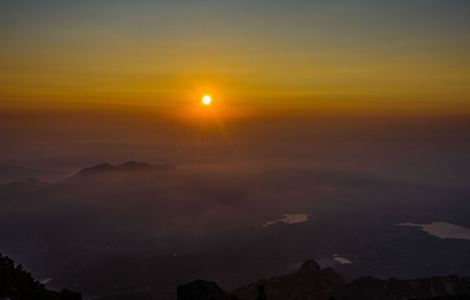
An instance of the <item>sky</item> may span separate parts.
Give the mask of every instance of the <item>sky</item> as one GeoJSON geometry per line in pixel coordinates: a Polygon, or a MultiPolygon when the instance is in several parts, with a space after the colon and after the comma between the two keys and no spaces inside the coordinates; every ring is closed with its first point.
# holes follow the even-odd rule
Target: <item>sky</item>
{"type": "MultiPolygon", "coordinates": [[[[372,157],[380,166],[384,153],[408,159],[402,166],[416,165],[417,171],[430,164],[447,164],[454,158],[460,164],[468,142],[470,106],[470,4],[467,0],[409,0],[383,1],[373,0],[221,1],[209,0],[167,1],[92,1],[44,0],[0,1],[0,163],[72,170],[103,162],[118,163],[130,160],[179,164],[199,161],[240,165],[239,161],[262,160],[291,163],[300,159],[323,163],[329,161],[372,166],[372,157]],[[204,107],[200,101],[204,94],[212,95],[212,106],[204,107]],[[415,165],[415,159],[430,159],[415,165]],[[432,147],[434,155],[425,155],[432,147]]],[[[393,158],[391,168],[397,164],[393,158]]]]}
{"type": "Polygon", "coordinates": [[[77,1],[0,1],[0,110],[11,112],[28,110],[101,109],[107,111],[119,106],[131,109],[151,109],[160,115],[186,117],[185,112],[206,93],[213,95],[227,116],[255,116],[272,113],[279,115],[320,113],[329,114],[372,114],[467,115],[470,108],[470,2],[463,0],[444,0],[380,1],[364,0],[230,1],[201,0],[177,1],[77,1]]]}

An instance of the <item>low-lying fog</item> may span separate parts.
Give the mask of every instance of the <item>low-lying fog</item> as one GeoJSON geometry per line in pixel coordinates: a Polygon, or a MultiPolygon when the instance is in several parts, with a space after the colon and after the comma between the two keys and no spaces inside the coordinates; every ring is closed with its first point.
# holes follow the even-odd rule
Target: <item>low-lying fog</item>
{"type": "MultiPolygon", "coordinates": [[[[172,144],[168,136],[137,135],[124,141],[119,138],[74,140],[68,137],[57,140],[46,138],[48,148],[38,140],[27,148],[26,135],[18,135],[9,145],[18,151],[0,150],[15,182],[0,185],[0,251],[15,258],[51,287],[70,287],[92,297],[113,293],[147,291],[161,299],[174,299],[176,284],[199,278],[214,280],[229,289],[262,277],[269,277],[292,270],[293,266],[306,259],[315,259],[332,265],[348,279],[366,275],[405,277],[443,275],[451,273],[470,275],[470,241],[435,237],[410,226],[394,226],[401,223],[412,223],[432,233],[431,223],[437,221],[470,228],[469,184],[470,148],[466,124],[397,124],[393,126],[354,122],[348,126],[306,127],[302,124],[256,125],[241,139],[241,128],[224,141],[214,138],[193,149],[191,160],[186,147],[164,148],[165,143],[172,144]],[[53,179],[30,170],[47,170],[63,174],[53,179]],[[134,159],[145,163],[127,162],[134,159]]],[[[8,179],[8,170],[5,166],[2,177],[8,179]]]]}

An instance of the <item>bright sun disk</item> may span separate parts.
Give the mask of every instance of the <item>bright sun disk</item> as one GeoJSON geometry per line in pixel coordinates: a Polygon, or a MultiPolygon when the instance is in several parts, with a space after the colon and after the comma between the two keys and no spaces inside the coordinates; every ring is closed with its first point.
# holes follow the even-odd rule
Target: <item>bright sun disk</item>
{"type": "Polygon", "coordinates": [[[202,103],[207,106],[211,104],[212,100],[211,96],[209,95],[204,95],[202,98],[202,103]]]}

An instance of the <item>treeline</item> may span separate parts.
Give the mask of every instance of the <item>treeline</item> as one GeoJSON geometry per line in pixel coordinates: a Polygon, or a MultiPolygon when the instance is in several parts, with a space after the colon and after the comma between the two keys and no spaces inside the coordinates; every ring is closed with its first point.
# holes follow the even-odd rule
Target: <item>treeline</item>
{"type": "Polygon", "coordinates": [[[33,278],[31,274],[23,269],[22,265],[16,265],[14,261],[10,258],[1,254],[0,255],[0,299],[23,300],[82,300],[82,296],[80,294],[66,290],[59,292],[51,291],[45,288],[45,286],[33,278]]]}

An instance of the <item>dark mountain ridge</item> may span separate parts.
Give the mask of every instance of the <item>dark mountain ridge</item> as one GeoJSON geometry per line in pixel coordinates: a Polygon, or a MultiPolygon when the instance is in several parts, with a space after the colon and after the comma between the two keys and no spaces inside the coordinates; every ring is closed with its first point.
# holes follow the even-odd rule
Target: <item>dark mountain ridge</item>
{"type": "Polygon", "coordinates": [[[341,289],[334,293],[337,299],[348,299],[352,300],[367,299],[379,299],[384,300],[417,298],[415,299],[423,299],[446,296],[466,295],[470,293],[470,278],[462,277],[452,275],[448,276],[404,280],[393,278],[383,280],[371,277],[361,278],[352,282],[341,289]]]}
{"type": "Polygon", "coordinates": [[[83,300],[82,296],[78,293],[73,292],[65,289],[59,292],[53,291],[46,289],[44,285],[35,280],[30,273],[26,272],[21,265],[16,265],[13,260],[0,254],[0,299],[25,300],[83,300]]]}
{"type": "MultiPolygon", "coordinates": [[[[229,292],[223,290],[215,283],[202,280],[197,280],[177,287],[177,300],[282,300],[395,300],[407,300],[411,299],[446,300],[455,299],[466,300],[470,299],[470,279],[456,276],[436,277],[419,279],[403,280],[392,278],[385,280],[369,277],[365,277],[346,284],[339,274],[333,268],[321,268],[314,260],[308,260],[302,264],[299,270],[295,272],[266,280],[262,279],[229,292]]],[[[25,300],[83,300],[81,294],[64,289],[59,292],[49,290],[42,284],[33,278],[30,273],[26,272],[21,265],[16,265],[13,260],[0,254],[0,299],[25,300]]],[[[156,299],[151,295],[131,294],[125,296],[117,294],[98,299],[156,299]]]]}
{"type": "Polygon", "coordinates": [[[20,180],[11,180],[2,184],[0,182],[0,187],[5,187],[13,189],[16,188],[31,188],[44,187],[50,185],[54,185],[87,179],[97,179],[101,178],[105,179],[110,176],[117,175],[136,175],[162,171],[163,170],[167,170],[172,167],[168,164],[157,164],[153,165],[148,163],[132,161],[128,161],[123,163],[114,165],[107,163],[102,163],[94,166],[81,169],[72,175],[51,183],[42,181],[36,176],[32,175],[20,180]]]}
{"type": "Polygon", "coordinates": [[[327,300],[331,299],[342,300],[397,300],[420,299],[470,299],[470,278],[460,277],[454,275],[450,276],[405,280],[391,278],[387,280],[383,280],[371,277],[365,277],[346,284],[340,275],[332,268],[321,269],[315,261],[310,260],[303,263],[300,269],[296,272],[267,280],[263,279],[236,289],[230,293],[224,291],[214,283],[199,280],[178,287],[178,300],[212,299],[225,300],[231,300],[235,299],[242,300],[266,299],[271,300],[327,300]]]}
{"type": "Polygon", "coordinates": [[[167,168],[169,167],[169,165],[161,164],[154,165],[146,163],[133,161],[129,161],[121,164],[113,165],[108,163],[104,163],[91,167],[82,169],[76,173],[73,177],[80,176],[78,177],[84,176],[88,176],[101,175],[121,173],[128,172],[136,172],[155,171],[167,168]]]}
{"type": "Polygon", "coordinates": [[[255,299],[258,292],[258,286],[264,286],[266,293],[267,299],[296,299],[300,300],[315,299],[321,300],[326,299],[336,290],[345,285],[344,281],[338,273],[331,268],[322,269],[314,260],[308,260],[303,263],[297,272],[266,280],[260,280],[251,284],[241,287],[233,291],[233,294],[240,299],[255,299]]]}

